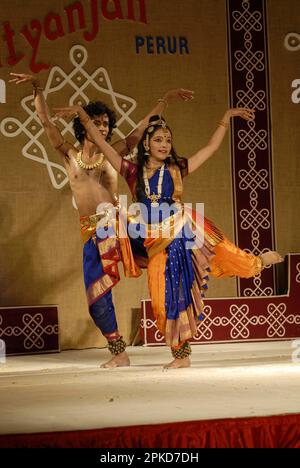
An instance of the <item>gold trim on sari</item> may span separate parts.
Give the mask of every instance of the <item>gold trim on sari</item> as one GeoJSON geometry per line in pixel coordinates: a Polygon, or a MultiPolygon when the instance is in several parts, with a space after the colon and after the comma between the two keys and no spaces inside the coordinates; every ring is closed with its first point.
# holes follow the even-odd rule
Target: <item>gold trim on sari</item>
{"type": "Polygon", "coordinates": [[[231,242],[226,237],[224,240],[215,247],[215,255],[211,263],[211,273],[214,277],[221,278],[236,276],[243,278],[248,278],[259,275],[263,269],[263,266],[261,258],[250,253],[245,252],[231,242]]]}

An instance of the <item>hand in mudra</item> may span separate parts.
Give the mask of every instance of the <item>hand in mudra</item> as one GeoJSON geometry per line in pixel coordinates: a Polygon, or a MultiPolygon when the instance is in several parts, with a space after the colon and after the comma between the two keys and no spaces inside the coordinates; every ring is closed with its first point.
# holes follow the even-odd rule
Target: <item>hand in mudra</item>
{"type": "Polygon", "coordinates": [[[245,108],[232,108],[228,110],[228,116],[231,117],[240,117],[248,121],[256,119],[255,118],[255,109],[245,108]]]}
{"type": "Polygon", "coordinates": [[[193,99],[194,99],[194,91],[185,89],[183,88],[179,88],[170,90],[165,94],[164,99],[165,101],[169,102],[174,99],[180,99],[184,101],[189,101],[193,99]]]}
{"type": "Polygon", "coordinates": [[[28,82],[34,83],[36,82],[37,84],[37,80],[33,75],[20,73],[10,73],[10,76],[14,77],[8,81],[10,82],[8,83],[20,84],[28,82]]]}

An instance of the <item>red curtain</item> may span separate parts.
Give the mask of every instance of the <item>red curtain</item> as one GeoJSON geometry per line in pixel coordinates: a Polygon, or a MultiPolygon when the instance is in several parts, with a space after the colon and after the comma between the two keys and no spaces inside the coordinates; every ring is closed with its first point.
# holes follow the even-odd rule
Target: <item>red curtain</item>
{"type": "Polygon", "coordinates": [[[217,448],[300,448],[300,414],[268,417],[184,422],[154,425],[136,426],[94,430],[46,433],[7,435],[0,435],[0,447],[15,448],[21,447],[36,448],[40,447],[79,448],[217,448]]]}

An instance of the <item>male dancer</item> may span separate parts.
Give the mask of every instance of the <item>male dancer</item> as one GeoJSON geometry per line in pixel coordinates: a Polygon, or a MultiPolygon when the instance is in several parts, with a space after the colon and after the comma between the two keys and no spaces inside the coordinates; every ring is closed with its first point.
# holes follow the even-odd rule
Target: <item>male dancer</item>
{"type": "MultiPolygon", "coordinates": [[[[73,125],[75,135],[82,146],[81,152],[77,150],[75,146],[65,141],[59,129],[52,121],[48,106],[43,95],[43,90],[37,78],[27,74],[11,73],[12,77],[11,82],[17,84],[30,82],[33,87],[35,108],[51,145],[62,157],[68,176],[72,192],[80,215],[81,229],[84,244],[83,251],[83,267],[85,284],[90,314],[96,325],[108,341],[108,348],[112,355],[111,359],[101,366],[107,368],[126,366],[130,364],[129,358],[126,352],[126,344],[119,332],[112,297],[111,289],[120,279],[116,263],[121,259],[117,238],[111,239],[98,239],[96,233],[97,223],[105,213],[96,214],[97,208],[100,204],[116,204],[117,196],[117,172],[99,151],[78,117],[74,118],[73,125]]],[[[193,98],[193,91],[181,89],[175,89],[167,92],[154,108],[141,122],[135,131],[125,139],[117,142],[113,145],[116,151],[123,156],[130,153],[141,137],[152,115],[161,114],[170,101],[177,98],[187,101],[193,98]]],[[[105,140],[109,142],[116,120],[114,113],[103,103],[99,101],[89,103],[83,107],[105,140]]],[[[128,276],[138,276],[139,272],[128,258],[128,276]]]]}

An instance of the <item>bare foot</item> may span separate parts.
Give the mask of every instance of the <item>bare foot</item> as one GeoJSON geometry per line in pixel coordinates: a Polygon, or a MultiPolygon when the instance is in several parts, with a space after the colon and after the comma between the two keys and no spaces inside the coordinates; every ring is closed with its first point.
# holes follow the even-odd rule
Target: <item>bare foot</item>
{"type": "Polygon", "coordinates": [[[191,364],[189,356],[185,357],[187,358],[180,359],[176,359],[176,358],[170,363],[164,366],[164,369],[175,368],[185,368],[190,367],[191,364]]]}
{"type": "Polygon", "coordinates": [[[261,258],[264,266],[270,265],[283,262],[284,260],[279,253],[278,253],[274,251],[269,251],[262,254],[261,253],[261,258]]]}
{"type": "Polygon", "coordinates": [[[100,366],[102,368],[108,368],[125,367],[130,366],[130,360],[125,350],[124,352],[112,357],[110,360],[100,366]]]}

